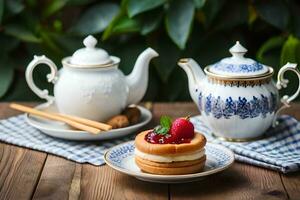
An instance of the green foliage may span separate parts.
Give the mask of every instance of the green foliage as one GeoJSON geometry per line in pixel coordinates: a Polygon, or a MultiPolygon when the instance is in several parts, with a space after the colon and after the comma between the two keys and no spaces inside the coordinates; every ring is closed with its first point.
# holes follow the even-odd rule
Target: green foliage
{"type": "Polygon", "coordinates": [[[175,0],[170,3],[170,6],[167,11],[166,20],[166,28],[169,35],[173,41],[180,49],[184,49],[189,35],[193,19],[194,14],[195,6],[192,0],[175,0]]]}
{"type": "MultiPolygon", "coordinates": [[[[120,69],[126,74],[130,73],[137,57],[141,51],[150,46],[159,52],[160,56],[151,61],[149,87],[144,100],[163,101],[181,101],[190,100],[188,90],[186,74],[177,65],[178,59],[184,57],[193,57],[203,67],[229,55],[228,50],[237,39],[249,49],[247,56],[258,60],[266,65],[273,66],[276,72],[286,61],[300,63],[300,2],[295,0],[251,1],[217,0],[116,0],[111,1],[81,0],[53,0],[49,1],[27,0],[0,0],[0,97],[2,101],[19,100],[35,100],[39,99],[29,90],[24,77],[24,72],[33,55],[45,54],[61,68],[61,59],[66,56],[70,56],[77,49],[82,47],[82,41],[85,36],[92,34],[98,38],[99,46],[105,49],[111,54],[121,58],[120,69]]],[[[46,74],[50,71],[45,67],[41,67],[33,74],[38,86],[51,91],[53,86],[46,81],[46,74]]],[[[290,84],[288,91],[283,92],[290,92],[296,89],[297,84],[290,84]]],[[[297,80],[292,75],[291,82],[297,80]]]]}
{"type": "Polygon", "coordinates": [[[275,36],[270,38],[266,41],[266,42],[262,44],[257,53],[257,59],[261,62],[269,62],[264,60],[266,57],[265,53],[266,54],[270,51],[276,48],[281,48],[285,40],[285,38],[281,36],[275,36]]]}
{"type": "Polygon", "coordinates": [[[272,3],[267,3],[264,1],[256,1],[255,7],[256,7],[258,13],[261,17],[262,19],[280,29],[284,30],[288,24],[289,20],[289,11],[285,1],[279,0],[273,0],[272,3]]]}
{"type": "Polygon", "coordinates": [[[280,60],[280,64],[283,65],[287,63],[288,62],[295,62],[295,63],[300,60],[300,41],[296,38],[292,36],[289,36],[287,40],[285,42],[282,48],[280,60]]]}
{"type": "Polygon", "coordinates": [[[3,15],[4,7],[4,0],[0,0],[0,23],[1,25],[3,15]]]}
{"type": "Polygon", "coordinates": [[[167,1],[165,0],[142,0],[144,1],[136,0],[129,0],[127,10],[128,10],[128,14],[131,18],[137,15],[138,14],[142,13],[146,11],[150,10],[162,5],[167,1]]]}
{"type": "Polygon", "coordinates": [[[159,25],[162,19],[163,13],[161,10],[156,10],[152,12],[144,14],[139,20],[141,20],[141,23],[140,32],[142,35],[146,35],[150,33],[156,29],[159,25]]]}
{"type": "Polygon", "coordinates": [[[52,0],[51,2],[50,0],[48,6],[44,9],[43,14],[44,17],[48,17],[52,15],[63,8],[66,4],[67,4],[68,0],[52,0]]]}
{"type": "Polygon", "coordinates": [[[83,14],[78,20],[76,24],[74,26],[72,30],[73,33],[78,33],[76,34],[83,35],[101,33],[108,25],[112,20],[114,16],[118,13],[119,7],[117,4],[113,3],[103,3],[95,5],[94,6],[90,8],[85,12],[83,14]]]}
{"type": "Polygon", "coordinates": [[[16,24],[8,24],[5,26],[5,30],[4,32],[8,35],[12,36],[22,41],[27,42],[41,42],[41,39],[36,36],[32,32],[22,25],[16,24]]]}
{"type": "Polygon", "coordinates": [[[8,89],[10,84],[12,83],[13,77],[13,68],[5,66],[10,65],[8,58],[2,56],[1,58],[0,56],[0,78],[1,82],[0,87],[0,97],[1,97],[6,93],[8,89]]]}
{"type": "Polygon", "coordinates": [[[194,0],[194,2],[195,6],[199,9],[203,7],[205,3],[206,0],[194,0]]]}

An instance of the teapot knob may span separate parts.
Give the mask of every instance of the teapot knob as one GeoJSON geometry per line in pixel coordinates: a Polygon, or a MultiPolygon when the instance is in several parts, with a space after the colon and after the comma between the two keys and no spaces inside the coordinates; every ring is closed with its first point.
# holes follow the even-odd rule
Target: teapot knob
{"type": "Polygon", "coordinates": [[[95,47],[97,43],[97,39],[91,35],[87,36],[84,40],[83,43],[86,47],[87,48],[91,49],[95,48],[95,47]]]}
{"type": "Polygon", "coordinates": [[[229,50],[233,57],[243,56],[247,51],[247,49],[241,45],[239,41],[236,41],[236,43],[233,47],[232,46],[229,50]]]}

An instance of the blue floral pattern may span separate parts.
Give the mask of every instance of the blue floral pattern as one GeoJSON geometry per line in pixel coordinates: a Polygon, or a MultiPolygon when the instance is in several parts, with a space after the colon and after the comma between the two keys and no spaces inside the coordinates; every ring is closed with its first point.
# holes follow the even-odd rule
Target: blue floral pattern
{"type": "Polygon", "coordinates": [[[199,106],[199,110],[202,110],[202,96],[203,98],[201,91],[198,98],[199,106]]]}
{"type": "Polygon", "coordinates": [[[254,118],[260,116],[265,118],[268,113],[274,113],[277,108],[277,98],[275,94],[271,92],[269,96],[266,96],[262,94],[258,97],[254,96],[250,99],[246,99],[245,97],[239,97],[236,101],[230,96],[224,100],[219,96],[215,97],[211,94],[205,97],[200,91],[198,105],[200,111],[204,111],[207,116],[211,114],[218,119],[223,118],[228,119],[233,116],[238,116],[242,119],[250,118],[254,118]]]}
{"type": "Polygon", "coordinates": [[[238,65],[224,63],[222,62],[218,62],[212,66],[213,69],[224,72],[242,73],[244,73],[255,72],[263,69],[263,65],[257,62],[255,62],[252,64],[236,64],[238,65]]]}
{"type": "Polygon", "coordinates": [[[135,149],[134,145],[126,145],[128,144],[132,144],[127,142],[122,145],[118,145],[121,147],[117,148],[113,148],[108,155],[108,159],[109,159],[116,164],[115,165],[120,167],[122,163],[122,160],[128,156],[129,155],[134,153],[134,149],[135,149]]]}
{"type": "Polygon", "coordinates": [[[236,114],[235,109],[236,111],[236,105],[232,98],[233,97],[230,97],[226,99],[225,104],[225,108],[223,110],[223,116],[227,119],[228,119],[232,116],[236,114]]]}
{"type": "MultiPolygon", "coordinates": [[[[207,114],[211,113],[212,101],[212,95],[210,94],[206,97],[205,106],[205,113],[207,114]]],[[[200,93],[201,95],[201,92],[200,93]]]]}

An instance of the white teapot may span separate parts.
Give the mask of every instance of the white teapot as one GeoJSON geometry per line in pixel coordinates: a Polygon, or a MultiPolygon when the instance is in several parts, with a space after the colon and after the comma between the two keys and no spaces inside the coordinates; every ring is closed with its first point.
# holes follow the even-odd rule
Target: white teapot
{"type": "Polygon", "coordinates": [[[109,56],[105,50],[95,47],[98,41],[92,36],[87,36],[83,42],[86,47],[76,51],[71,57],[67,57],[62,60],[63,68],[58,71],[56,66],[51,60],[44,56],[35,56],[26,69],[26,79],[31,90],[41,98],[47,100],[49,104],[55,103],[60,113],[67,114],[100,121],[106,120],[112,116],[119,114],[127,105],[138,103],[143,97],[146,91],[148,83],[148,68],[150,60],[158,55],[153,49],[148,48],[143,52],[138,57],[133,70],[127,77],[118,69],[120,58],[113,56],[109,56]],[[47,77],[49,82],[54,83],[54,97],[49,95],[47,90],[41,90],[34,84],[32,74],[35,67],[40,64],[45,64],[50,67],[51,72],[47,77]]]}
{"type": "Polygon", "coordinates": [[[247,51],[238,41],[236,44],[229,50],[233,57],[225,58],[214,64],[205,67],[204,72],[193,59],[187,58],[179,60],[178,65],[182,67],[187,74],[189,83],[189,91],[193,100],[197,105],[201,113],[203,120],[212,131],[215,136],[231,141],[246,141],[263,136],[264,133],[271,125],[276,126],[277,113],[285,107],[289,107],[289,103],[297,97],[300,91],[300,86],[292,96],[285,95],[280,99],[284,106],[278,109],[279,95],[277,90],[287,86],[288,80],[283,77],[284,73],[289,70],[295,72],[300,80],[300,74],[295,64],[288,63],[279,70],[277,84],[272,81],[273,72],[273,68],[264,65],[244,56],[247,51]]]}

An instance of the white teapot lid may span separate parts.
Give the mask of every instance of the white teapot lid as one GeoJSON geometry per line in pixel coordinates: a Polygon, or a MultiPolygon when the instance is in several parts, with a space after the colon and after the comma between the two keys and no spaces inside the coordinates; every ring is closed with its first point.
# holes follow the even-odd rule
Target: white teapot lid
{"type": "Polygon", "coordinates": [[[97,39],[91,35],[88,35],[83,41],[84,46],[85,44],[85,48],[77,49],[79,50],[75,51],[70,59],[70,64],[77,65],[82,67],[86,66],[89,67],[95,65],[104,65],[111,64],[113,61],[109,55],[104,49],[98,48],[95,47],[97,43],[97,39]]]}
{"type": "Polygon", "coordinates": [[[233,77],[243,77],[261,75],[266,73],[270,70],[269,69],[268,67],[254,60],[249,58],[245,58],[244,55],[247,51],[247,49],[245,48],[237,41],[235,45],[229,49],[229,52],[233,55],[230,57],[225,58],[218,62],[212,65],[208,66],[208,71],[220,75],[228,76],[233,77]]]}

